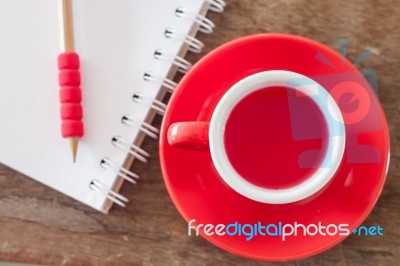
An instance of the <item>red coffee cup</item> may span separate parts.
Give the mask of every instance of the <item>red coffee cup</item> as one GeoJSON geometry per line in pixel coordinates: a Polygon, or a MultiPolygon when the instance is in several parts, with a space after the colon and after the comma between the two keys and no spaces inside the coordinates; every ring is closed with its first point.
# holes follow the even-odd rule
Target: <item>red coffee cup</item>
{"type": "MultiPolygon", "coordinates": [[[[180,122],[172,124],[168,131],[168,140],[169,144],[191,149],[210,150],[213,163],[219,174],[226,184],[240,194],[250,199],[260,202],[274,204],[284,204],[302,200],[318,192],[329,182],[336,172],[342,160],[345,146],[345,129],[341,112],[336,103],[330,95],[320,84],[309,78],[295,72],[280,70],[272,70],[254,74],[241,80],[231,87],[222,97],[212,115],[210,123],[198,121],[192,122],[180,122]],[[240,127],[234,132],[227,127],[232,111],[239,106],[241,101],[249,97],[255,101],[262,101],[263,96],[251,98],[251,94],[277,87],[287,88],[292,91],[293,96],[301,100],[307,98],[312,100],[307,102],[316,105],[325,122],[327,134],[327,146],[316,170],[303,180],[297,184],[278,189],[267,188],[251,182],[240,174],[230,157],[235,157],[235,154],[229,156],[227,151],[242,152],[238,149],[232,149],[226,140],[240,136],[245,139],[238,139],[238,141],[246,142],[250,145],[257,145],[251,138],[257,132],[250,132],[248,136],[243,137],[242,131],[249,131],[248,127],[240,127]]],[[[247,155],[252,157],[257,156],[264,156],[268,150],[257,150],[255,154],[247,155]]],[[[250,179],[256,179],[262,173],[256,172],[250,179]]],[[[250,115],[242,110],[242,114],[236,115],[250,115]]],[[[262,112],[262,110],[254,110],[255,114],[262,112]]],[[[253,123],[262,123],[262,121],[256,121],[253,123]]],[[[250,102],[250,106],[257,104],[250,102]]],[[[258,143],[263,146],[262,140],[258,143]]],[[[261,105],[260,109],[266,107],[261,105]]],[[[264,118],[268,122],[268,117],[264,118]]],[[[252,167],[250,163],[248,167],[252,167]]]]}

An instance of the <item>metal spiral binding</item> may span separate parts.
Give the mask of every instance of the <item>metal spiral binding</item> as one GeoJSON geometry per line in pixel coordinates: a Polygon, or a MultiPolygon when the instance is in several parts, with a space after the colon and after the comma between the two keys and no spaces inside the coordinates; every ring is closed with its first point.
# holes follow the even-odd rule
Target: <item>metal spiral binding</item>
{"type": "Polygon", "coordinates": [[[205,0],[210,3],[210,5],[209,10],[215,12],[219,13],[223,12],[226,5],[225,1],[221,0],[205,0]]]}
{"type": "Polygon", "coordinates": [[[178,67],[178,69],[177,71],[183,74],[185,74],[192,68],[192,64],[188,61],[180,56],[168,53],[167,52],[160,49],[157,49],[154,53],[154,57],[159,60],[163,60],[173,64],[174,65],[178,67]]]}
{"type": "Polygon", "coordinates": [[[140,92],[136,92],[133,96],[133,101],[146,105],[158,112],[161,115],[163,115],[165,111],[166,107],[166,104],[165,104],[160,101],[159,100],[148,97],[143,96],[140,92]]]}
{"type": "Polygon", "coordinates": [[[139,176],[138,175],[124,168],[119,166],[115,163],[110,160],[110,159],[106,157],[102,159],[101,160],[100,164],[103,168],[112,170],[113,171],[119,176],[130,182],[134,184],[136,184],[136,180],[134,180],[139,178],[139,176]]]}
{"type": "Polygon", "coordinates": [[[126,207],[126,203],[130,201],[127,198],[120,194],[110,189],[107,189],[99,180],[95,179],[94,179],[90,182],[89,186],[92,190],[97,191],[104,195],[108,199],[122,207],[126,207]]]}
{"type": "Polygon", "coordinates": [[[171,93],[174,92],[177,86],[177,83],[167,78],[160,76],[158,76],[153,73],[149,71],[147,72],[145,72],[143,78],[145,79],[143,80],[154,82],[159,84],[167,88],[171,93]]]}
{"type": "Polygon", "coordinates": [[[165,30],[165,37],[177,39],[189,45],[189,46],[188,50],[195,53],[201,53],[201,52],[204,47],[204,43],[194,37],[187,34],[183,34],[178,32],[173,29],[169,29],[171,28],[165,30]]]}
{"type": "Polygon", "coordinates": [[[189,19],[193,21],[199,25],[199,31],[204,32],[202,33],[210,34],[212,33],[215,26],[215,25],[211,20],[204,16],[195,12],[189,10],[182,7],[178,7],[175,12],[176,16],[189,19]]]}
{"type": "Polygon", "coordinates": [[[124,150],[135,157],[137,159],[142,162],[146,163],[147,162],[147,158],[150,157],[150,154],[141,148],[135,145],[129,143],[126,140],[119,136],[114,136],[112,139],[112,144],[124,150]]]}
{"type": "Polygon", "coordinates": [[[145,134],[150,137],[154,139],[156,139],[158,138],[159,130],[155,127],[149,124],[138,119],[135,119],[133,116],[126,114],[122,116],[121,122],[124,124],[136,127],[145,134]]]}
{"type": "MultiPolygon", "coordinates": [[[[178,7],[175,11],[175,16],[190,20],[199,25],[199,31],[206,33],[212,33],[215,25],[211,20],[202,15],[182,7],[178,7]]],[[[150,154],[137,145],[132,144],[120,136],[116,135],[111,138],[111,143],[116,147],[125,151],[137,159],[142,162],[146,162],[150,154]]],[[[203,42],[190,35],[178,32],[171,28],[167,28],[164,33],[165,38],[177,39],[188,45],[188,50],[195,53],[200,53],[204,46],[203,42]]],[[[192,68],[192,64],[185,59],[177,55],[169,53],[161,49],[157,49],[154,53],[155,59],[165,61],[177,66],[177,71],[184,74],[192,68]]],[[[128,114],[124,114],[121,119],[121,122],[126,125],[135,127],[145,135],[155,139],[158,139],[159,130],[155,127],[128,114]]],[[[128,199],[120,194],[108,188],[97,179],[93,179],[88,186],[93,190],[97,191],[104,195],[106,198],[120,206],[125,207],[128,199]]],[[[134,184],[139,177],[138,175],[120,166],[105,156],[100,163],[101,167],[112,171],[122,178],[134,184]]],[[[134,102],[148,106],[163,116],[167,105],[156,99],[151,98],[144,95],[140,92],[135,92],[133,95],[134,102]]],[[[143,77],[145,81],[154,82],[166,88],[172,93],[178,84],[167,78],[148,71],[144,73],[143,77]]],[[[209,4],[209,10],[216,12],[224,12],[225,3],[223,0],[206,0],[209,4]]]]}

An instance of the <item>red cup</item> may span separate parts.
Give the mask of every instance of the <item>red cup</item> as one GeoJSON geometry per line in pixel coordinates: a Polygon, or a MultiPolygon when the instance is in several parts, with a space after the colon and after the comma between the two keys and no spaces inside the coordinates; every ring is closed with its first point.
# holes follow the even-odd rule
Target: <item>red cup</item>
{"type": "MultiPolygon", "coordinates": [[[[335,174],[342,160],[345,147],[345,129],[341,111],[332,97],[322,86],[313,80],[295,72],[279,70],[272,70],[254,74],[239,81],[228,90],[219,101],[214,111],[210,122],[180,122],[172,124],[168,131],[168,143],[173,146],[178,146],[191,149],[206,150],[210,151],[213,163],[219,174],[226,184],[238,193],[248,198],[259,202],[271,204],[286,204],[302,200],[313,195],[322,189],[331,179],[335,174]],[[263,113],[263,109],[270,109],[268,97],[273,97],[279,87],[283,89],[288,89],[293,101],[290,111],[297,115],[289,115],[291,119],[298,117],[298,113],[312,105],[318,109],[313,112],[319,113],[322,118],[321,126],[325,126],[325,136],[326,146],[322,155],[318,154],[319,163],[311,168],[315,169],[300,181],[289,184],[284,184],[279,188],[274,188],[258,185],[264,181],[250,182],[261,177],[269,179],[268,183],[277,183],[280,177],[271,175],[266,177],[259,171],[254,171],[254,161],[261,156],[265,162],[271,162],[276,153],[264,144],[270,142],[267,138],[272,138],[269,134],[271,130],[264,131],[258,130],[251,131],[251,126],[245,127],[237,124],[245,124],[247,119],[251,123],[264,123],[268,126],[269,116],[260,121],[257,114],[263,113]],[[247,146],[253,146],[266,147],[262,149],[254,149],[252,153],[246,152],[246,148],[241,149],[234,146],[240,142],[247,146]],[[241,153],[246,155],[240,160],[231,159],[240,157],[241,153]],[[295,102],[301,106],[296,107],[295,102]],[[247,107],[241,107],[244,103],[247,107]]],[[[282,133],[282,137],[275,137],[273,141],[280,143],[293,141],[293,136],[287,140],[282,133]]],[[[304,143],[294,141],[292,149],[301,149],[304,143]]],[[[295,165],[290,171],[295,175],[299,165],[295,165]]],[[[283,166],[288,165],[285,160],[275,162],[283,166]]],[[[292,121],[286,130],[290,130],[290,126],[297,123],[292,121]]],[[[282,153],[291,153],[287,150],[282,153]]]]}

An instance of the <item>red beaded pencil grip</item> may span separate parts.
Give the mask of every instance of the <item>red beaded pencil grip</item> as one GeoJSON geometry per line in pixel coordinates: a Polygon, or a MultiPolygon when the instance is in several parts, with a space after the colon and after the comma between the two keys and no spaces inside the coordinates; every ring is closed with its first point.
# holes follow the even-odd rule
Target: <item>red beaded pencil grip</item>
{"type": "Polygon", "coordinates": [[[78,54],[74,52],[74,37],[73,28],[72,5],[72,0],[59,0],[60,33],[61,47],[61,52],[58,58],[60,97],[61,106],[60,110],[62,123],[61,128],[63,137],[69,139],[70,144],[72,151],[73,159],[74,163],[76,159],[79,140],[84,134],[84,129],[82,121],[82,108],[81,103],[82,97],[80,85],[81,85],[80,72],[80,62],[78,54]]]}

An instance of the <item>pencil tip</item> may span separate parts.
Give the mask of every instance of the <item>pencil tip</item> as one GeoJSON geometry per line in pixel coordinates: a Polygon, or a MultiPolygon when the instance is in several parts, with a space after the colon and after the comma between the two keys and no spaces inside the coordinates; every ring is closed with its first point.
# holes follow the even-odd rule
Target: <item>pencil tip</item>
{"type": "Polygon", "coordinates": [[[77,153],[78,149],[79,139],[78,137],[71,137],[70,140],[70,144],[72,152],[73,159],[73,163],[77,162],[76,161],[77,153]]]}

